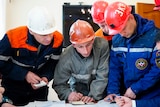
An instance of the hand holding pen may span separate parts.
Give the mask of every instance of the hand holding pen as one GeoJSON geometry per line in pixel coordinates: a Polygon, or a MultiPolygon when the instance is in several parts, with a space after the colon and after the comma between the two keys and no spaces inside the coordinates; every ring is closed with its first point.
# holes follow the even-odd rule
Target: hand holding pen
{"type": "Polygon", "coordinates": [[[114,103],[115,101],[115,97],[118,95],[114,94],[110,94],[104,98],[104,101],[114,103]]]}
{"type": "Polygon", "coordinates": [[[115,99],[116,104],[120,107],[132,107],[132,100],[130,98],[123,96],[117,96],[115,99]]]}

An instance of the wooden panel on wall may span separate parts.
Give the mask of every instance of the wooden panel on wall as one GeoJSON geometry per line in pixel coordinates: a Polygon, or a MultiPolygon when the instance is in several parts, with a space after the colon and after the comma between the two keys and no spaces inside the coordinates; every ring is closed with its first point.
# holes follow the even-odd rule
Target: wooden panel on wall
{"type": "Polygon", "coordinates": [[[141,3],[137,3],[137,13],[139,14],[143,17],[151,20],[154,20],[156,26],[160,28],[160,18],[159,20],[160,16],[160,11],[154,11],[153,9],[155,5],[155,4],[141,3]]]}

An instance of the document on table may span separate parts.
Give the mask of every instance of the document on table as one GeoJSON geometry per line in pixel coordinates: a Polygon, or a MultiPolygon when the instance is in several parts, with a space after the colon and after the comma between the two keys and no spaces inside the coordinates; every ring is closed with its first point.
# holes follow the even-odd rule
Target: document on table
{"type": "Polygon", "coordinates": [[[17,106],[20,107],[65,107],[65,101],[33,101],[35,102],[31,102],[25,106],[17,106]]]}
{"type": "Polygon", "coordinates": [[[93,104],[78,104],[80,105],[76,104],[77,105],[71,104],[66,104],[66,107],[118,107],[118,105],[114,103],[106,102],[103,100],[98,101],[97,103],[93,104]]]}
{"type": "Polygon", "coordinates": [[[93,103],[91,104],[78,104],[74,105],[76,104],[65,103],[65,101],[37,101],[31,102],[25,106],[16,106],[19,107],[118,107],[118,105],[114,103],[112,104],[108,102],[103,101],[105,100],[101,100],[96,103],[94,105],[93,103]]]}
{"type": "Polygon", "coordinates": [[[112,103],[104,101],[105,100],[100,100],[96,105],[96,107],[119,107],[116,103],[112,103]]]}

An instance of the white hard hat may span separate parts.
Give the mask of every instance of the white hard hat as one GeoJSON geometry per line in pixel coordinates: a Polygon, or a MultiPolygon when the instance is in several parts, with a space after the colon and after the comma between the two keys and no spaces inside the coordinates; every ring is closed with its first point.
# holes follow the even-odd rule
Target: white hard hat
{"type": "Polygon", "coordinates": [[[53,16],[52,18],[52,16],[45,7],[37,6],[38,7],[34,7],[33,10],[32,8],[28,14],[28,19],[27,26],[29,29],[30,30],[35,33],[42,35],[50,34],[50,33],[54,32],[55,28],[55,21],[53,16]]]}

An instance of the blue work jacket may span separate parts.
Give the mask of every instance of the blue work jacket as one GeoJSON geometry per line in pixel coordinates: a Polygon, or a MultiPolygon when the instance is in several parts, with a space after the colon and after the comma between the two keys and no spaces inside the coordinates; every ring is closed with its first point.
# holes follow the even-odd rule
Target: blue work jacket
{"type": "Polygon", "coordinates": [[[0,42],[0,71],[2,74],[3,79],[8,79],[18,81],[24,81],[27,73],[28,73],[28,71],[34,72],[36,74],[41,77],[45,77],[50,81],[53,77],[55,67],[59,59],[59,55],[61,54],[62,48],[63,38],[62,34],[57,31],[53,32],[53,40],[50,45],[48,45],[46,46],[39,43],[35,40],[34,36],[30,34],[28,29],[26,26],[23,26],[16,28],[8,31],[0,42]]]}
{"type": "Polygon", "coordinates": [[[136,100],[136,107],[160,107],[160,96],[159,98],[155,98],[148,100],[136,100]]]}
{"type": "Polygon", "coordinates": [[[121,34],[114,35],[113,39],[112,40],[112,46],[110,54],[109,75],[109,80],[107,88],[107,93],[109,94],[113,94],[123,95],[123,93],[120,93],[120,88],[123,83],[124,87],[124,92],[130,87],[135,94],[137,99],[149,99],[151,98],[160,96],[160,69],[160,65],[156,62],[158,62],[159,52],[155,49],[156,44],[154,39],[158,31],[160,31],[159,29],[155,27],[154,22],[143,18],[136,14],[133,14],[137,24],[136,32],[129,38],[125,38],[120,35],[121,34]]]}

